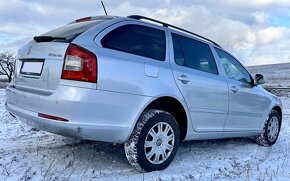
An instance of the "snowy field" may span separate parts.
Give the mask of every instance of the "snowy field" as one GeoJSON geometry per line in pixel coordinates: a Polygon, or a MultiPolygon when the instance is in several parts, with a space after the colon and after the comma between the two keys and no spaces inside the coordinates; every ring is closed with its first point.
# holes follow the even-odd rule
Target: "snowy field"
{"type": "Polygon", "coordinates": [[[0,181],[5,180],[290,180],[290,93],[285,93],[283,97],[284,109],[285,113],[281,133],[277,143],[271,147],[262,147],[257,145],[253,140],[244,138],[219,140],[201,141],[192,141],[182,143],[173,162],[166,170],[148,173],[140,173],[134,170],[127,161],[124,154],[122,145],[114,145],[107,143],[96,142],[72,139],[36,130],[14,119],[5,111],[4,106],[5,93],[4,89],[0,89],[0,181]]]}
{"type": "Polygon", "coordinates": [[[251,66],[246,68],[254,75],[255,74],[263,74],[266,82],[264,86],[269,87],[289,87],[290,89],[290,78],[289,73],[290,67],[290,63],[282,63],[284,64],[265,65],[251,66]]]}

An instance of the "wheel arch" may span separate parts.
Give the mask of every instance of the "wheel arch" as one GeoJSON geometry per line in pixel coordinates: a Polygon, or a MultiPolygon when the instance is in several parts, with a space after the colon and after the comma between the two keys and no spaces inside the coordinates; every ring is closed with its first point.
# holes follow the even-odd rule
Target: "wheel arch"
{"type": "Polygon", "coordinates": [[[277,105],[275,106],[270,110],[275,110],[279,113],[281,120],[282,123],[282,110],[280,106],[277,105]]]}
{"type": "Polygon", "coordinates": [[[153,109],[157,109],[169,112],[176,120],[178,124],[180,131],[180,141],[182,141],[186,138],[189,126],[189,122],[186,109],[182,103],[178,100],[177,99],[170,96],[161,96],[163,97],[159,97],[151,101],[145,108],[142,112],[146,110],[153,109]]]}

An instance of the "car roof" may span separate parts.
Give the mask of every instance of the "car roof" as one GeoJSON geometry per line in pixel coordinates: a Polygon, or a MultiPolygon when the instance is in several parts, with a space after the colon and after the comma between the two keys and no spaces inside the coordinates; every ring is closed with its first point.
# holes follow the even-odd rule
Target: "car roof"
{"type": "Polygon", "coordinates": [[[201,39],[211,43],[213,45],[221,48],[221,46],[212,40],[209,39],[196,33],[194,33],[192,32],[181,28],[164,22],[151,18],[139,15],[129,15],[131,16],[123,17],[125,18],[118,16],[95,16],[87,17],[75,20],[69,23],[70,24],[86,21],[101,20],[110,20],[122,18],[123,19],[128,19],[137,21],[142,20],[146,20],[148,21],[144,21],[149,24],[153,24],[154,23],[150,23],[150,21],[161,25],[166,28],[171,28],[180,32],[186,33],[194,36],[201,39]]]}
{"type": "Polygon", "coordinates": [[[207,38],[196,33],[194,33],[192,32],[181,28],[164,22],[150,18],[144,16],[136,15],[131,15],[126,18],[136,19],[134,20],[139,20],[143,19],[145,20],[154,22],[160,24],[164,27],[168,28],[172,28],[176,30],[178,30],[182,32],[184,32],[188,34],[190,34],[196,37],[200,38],[209,42],[215,45],[216,46],[221,47],[220,45],[213,41],[207,38]]]}

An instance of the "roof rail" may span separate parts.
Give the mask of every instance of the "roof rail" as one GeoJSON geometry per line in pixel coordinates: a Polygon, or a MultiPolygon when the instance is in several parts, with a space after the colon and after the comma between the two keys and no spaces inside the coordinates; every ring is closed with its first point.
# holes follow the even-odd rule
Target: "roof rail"
{"type": "Polygon", "coordinates": [[[219,47],[221,47],[220,45],[213,41],[209,39],[197,34],[181,28],[165,23],[161,21],[160,21],[150,18],[144,16],[136,15],[132,15],[128,16],[128,18],[137,19],[135,20],[140,20],[142,19],[147,20],[161,24],[162,24],[162,26],[166,27],[170,27],[176,29],[190,34],[203,39],[210,42],[219,47]]]}

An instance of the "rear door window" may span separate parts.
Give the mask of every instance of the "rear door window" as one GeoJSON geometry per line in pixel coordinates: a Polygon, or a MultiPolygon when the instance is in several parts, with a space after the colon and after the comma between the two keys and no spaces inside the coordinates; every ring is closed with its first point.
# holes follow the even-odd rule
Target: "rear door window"
{"type": "Polygon", "coordinates": [[[155,59],[161,61],[165,61],[166,45],[165,31],[145,26],[139,25],[124,25],[113,30],[106,35],[101,41],[103,47],[112,49],[145,57],[155,59]]]}
{"type": "Polygon", "coordinates": [[[215,60],[211,51],[210,46],[205,43],[179,35],[175,34],[172,34],[173,45],[174,49],[174,59],[177,65],[183,66],[197,70],[213,74],[218,74],[218,72],[215,60]]]}

